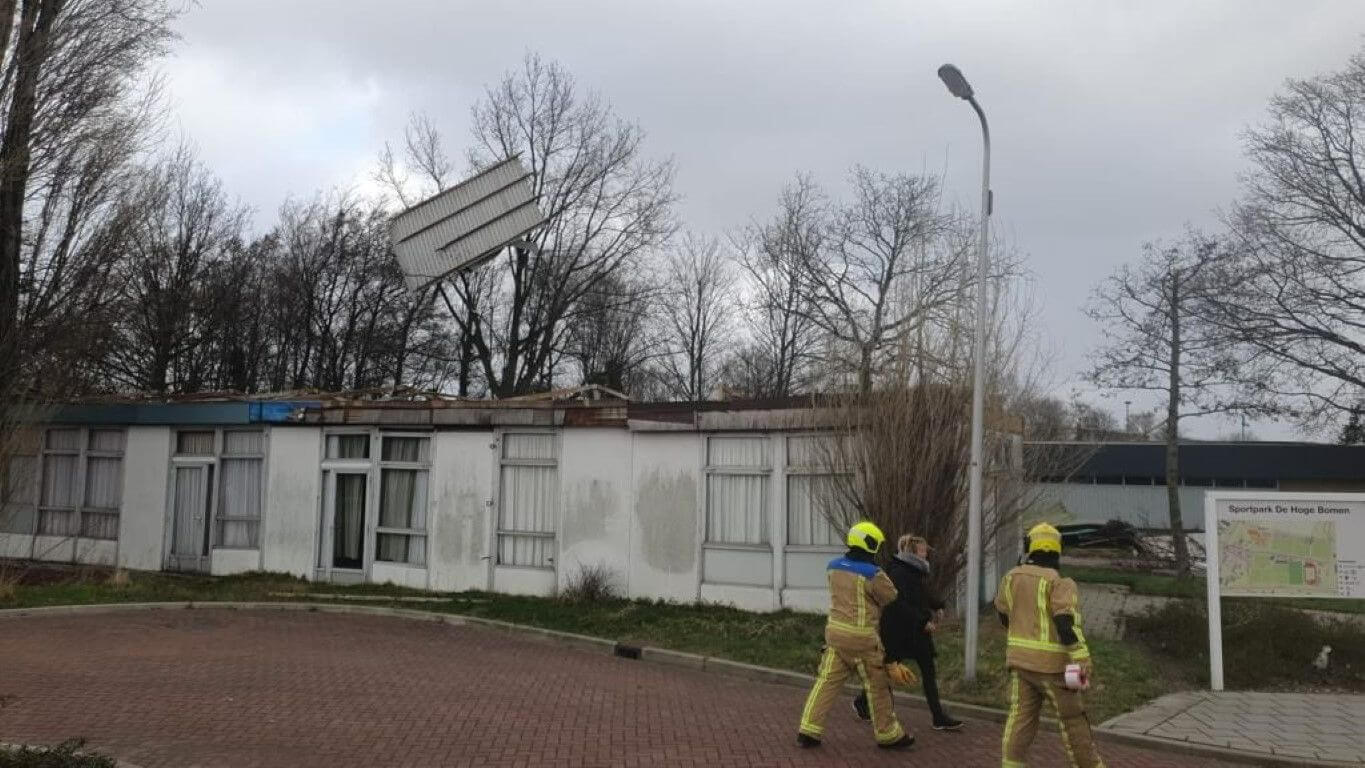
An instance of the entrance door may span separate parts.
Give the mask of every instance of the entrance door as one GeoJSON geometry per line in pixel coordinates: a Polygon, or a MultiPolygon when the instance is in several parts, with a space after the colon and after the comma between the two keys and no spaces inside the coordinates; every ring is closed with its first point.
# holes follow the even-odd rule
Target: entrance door
{"type": "Polygon", "coordinates": [[[209,523],[212,512],[213,488],[213,465],[209,464],[175,465],[174,474],[172,535],[167,567],[172,570],[193,571],[207,571],[209,567],[209,523]]]}
{"type": "Polygon", "coordinates": [[[318,553],[318,577],[323,580],[348,582],[363,581],[366,563],[366,541],[368,482],[368,472],[359,471],[329,470],[325,473],[326,482],[323,508],[321,517],[318,553]]]}

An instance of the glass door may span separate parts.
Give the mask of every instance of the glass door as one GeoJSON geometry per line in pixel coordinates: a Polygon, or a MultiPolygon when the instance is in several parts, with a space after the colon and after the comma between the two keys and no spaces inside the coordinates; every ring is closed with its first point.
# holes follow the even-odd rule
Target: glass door
{"type": "Polygon", "coordinates": [[[331,567],[337,569],[363,570],[364,566],[364,555],[367,489],[367,473],[338,472],[333,474],[335,485],[333,493],[332,524],[332,556],[331,567]]]}
{"type": "Polygon", "coordinates": [[[213,464],[182,464],[174,466],[172,533],[167,565],[170,570],[195,571],[207,571],[209,567],[209,537],[213,498],[213,464]]]}

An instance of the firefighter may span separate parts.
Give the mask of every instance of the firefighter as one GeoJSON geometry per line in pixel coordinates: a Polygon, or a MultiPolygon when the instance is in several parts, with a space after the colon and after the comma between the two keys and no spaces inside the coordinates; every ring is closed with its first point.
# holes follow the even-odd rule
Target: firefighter
{"type": "Polygon", "coordinates": [[[819,667],[819,674],[803,708],[798,735],[798,744],[803,747],[819,747],[822,741],[824,717],[840,695],[845,682],[850,676],[857,675],[867,696],[877,744],[883,748],[902,749],[913,746],[914,738],[903,729],[893,711],[883,647],[878,635],[880,613],[897,597],[896,587],[875,562],[875,556],[885,541],[884,533],[873,523],[865,521],[853,525],[846,536],[849,549],[845,555],[830,562],[826,569],[831,603],[825,631],[825,647],[819,667]]]}
{"type": "Polygon", "coordinates": [[[1075,581],[1060,576],[1061,533],[1048,523],[1040,523],[1029,530],[1026,561],[1008,572],[1002,580],[994,605],[1008,632],[1006,664],[1009,671],[1010,706],[1002,743],[1002,768],[1025,768],[1028,749],[1035,737],[1044,700],[1051,703],[1059,718],[1064,748],[1072,768],[1104,768],[1095,747],[1080,690],[1067,687],[1065,673],[1068,664],[1079,665],[1082,679],[1088,679],[1093,665],[1082,630],[1075,581]]]}

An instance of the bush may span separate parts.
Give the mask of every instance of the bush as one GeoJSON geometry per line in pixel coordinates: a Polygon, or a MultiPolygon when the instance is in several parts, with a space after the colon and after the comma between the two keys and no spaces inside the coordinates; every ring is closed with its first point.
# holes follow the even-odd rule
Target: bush
{"type": "Polygon", "coordinates": [[[611,600],[618,598],[615,572],[603,563],[590,566],[580,566],[577,572],[569,577],[565,587],[561,593],[562,598],[570,602],[597,602],[611,600]]]}
{"type": "MultiPolygon", "coordinates": [[[[1255,601],[1223,601],[1223,638],[1225,681],[1230,688],[1253,689],[1286,689],[1325,688],[1365,691],[1365,628],[1347,619],[1325,619],[1284,606],[1255,601]],[[1332,647],[1328,669],[1322,672],[1312,665],[1324,645],[1332,647]]],[[[1205,606],[1200,601],[1178,600],[1142,615],[1128,617],[1128,636],[1146,645],[1165,662],[1183,670],[1202,683],[1208,683],[1208,630],[1205,606]]]]}
{"type": "Polygon", "coordinates": [[[79,752],[84,743],[82,740],[72,740],[51,748],[22,747],[15,749],[0,748],[0,768],[116,768],[116,760],[100,755],[79,752]]]}

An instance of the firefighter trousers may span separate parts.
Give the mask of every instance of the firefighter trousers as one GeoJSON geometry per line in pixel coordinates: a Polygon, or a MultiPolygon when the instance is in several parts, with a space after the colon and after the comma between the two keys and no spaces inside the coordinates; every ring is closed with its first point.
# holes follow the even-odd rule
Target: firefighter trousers
{"type": "Polygon", "coordinates": [[[867,697],[876,740],[880,744],[892,744],[906,735],[893,710],[890,687],[884,664],[884,651],[876,637],[829,632],[826,638],[826,647],[822,656],[816,681],[808,696],[802,713],[799,732],[816,739],[822,739],[824,721],[829,709],[841,698],[843,687],[850,677],[858,678],[867,697]]]}
{"type": "Polygon", "coordinates": [[[1089,722],[1085,712],[1081,692],[1066,688],[1063,674],[1047,674],[1011,668],[1009,681],[1010,695],[1010,708],[1004,731],[1002,747],[1002,768],[1026,768],[1028,751],[1036,735],[1044,702],[1050,702],[1057,714],[1064,748],[1072,768],[1104,768],[1103,762],[1096,751],[1089,722]]]}

